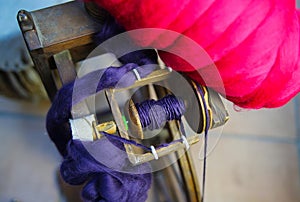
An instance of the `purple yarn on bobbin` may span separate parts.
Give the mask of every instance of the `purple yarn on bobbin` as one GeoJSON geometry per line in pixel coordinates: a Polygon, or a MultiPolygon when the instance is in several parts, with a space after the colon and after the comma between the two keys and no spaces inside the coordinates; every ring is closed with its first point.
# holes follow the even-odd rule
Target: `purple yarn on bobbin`
{"type": "MultiPolygon", "coordinates": [[[[141,103],[135,105],[143,128],[147,128],[151,130],[158,129],[162,127],[166,122],[172,120],[176,120],[180,121],[181,126],[182,134],[185,134],[184,127],[181,121],[181,118],[185,112],[185,107],[183,99],[176,98],[174,95],[170,94],[158,100],[149,99],[151,100],[146,100],[141,103]]],[[[100,132],[107,138],[115,143],[124,143],[116,145],[116,146],[120,147],[120,145],[127,144],[133,145],[142,149],[145,151],[151,151],[151,147],[148,147],[133,140],[124,138],[119,136],[112,135],[105,132],[100,132]]],[[[168,143],[163,143],[154,147],[159,148],[166,147],[177,142],[182,142],[184,139],[178,139],[168,143]]]]}
{"type": "Polygon", "coordinates": [[[185,108],[184,101],[180,99],[178,99],[173,95],[168,95],[158,100],[147,100],[139,104],[135,104],[140,118],[141,124],[143,128],[148,128],[151,130],[157,129],[163,126],[166,122],[166,121],[175,120],[180,120],[185,111],[185,108]]]}

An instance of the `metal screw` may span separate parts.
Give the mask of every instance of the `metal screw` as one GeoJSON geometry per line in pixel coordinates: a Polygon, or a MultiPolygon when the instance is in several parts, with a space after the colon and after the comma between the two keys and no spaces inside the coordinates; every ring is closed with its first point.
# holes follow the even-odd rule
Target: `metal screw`
{"type": "Polygon", "coordinates": [[[28,20],[28,16],[25,14],[27,13],[25,13],[21,11],[20,13],[19,11],[19,15],[18,15],[20,23],[21,22],[23,22],[28,20]]]}
{"type": "Polygon", "coordinates": [[[31,20],[30,15],[27,11],[23,10],[20,10],[17,15],[17,17],[20,27],[24,33],[25,32],[31,30],[34,28],[33,24],[31,20]]]}

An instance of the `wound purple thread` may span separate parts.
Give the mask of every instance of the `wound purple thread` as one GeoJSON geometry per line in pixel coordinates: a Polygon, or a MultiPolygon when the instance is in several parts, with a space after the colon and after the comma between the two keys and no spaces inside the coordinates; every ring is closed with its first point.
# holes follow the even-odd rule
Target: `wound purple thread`
{"type": "Polygon", "coordinates": [[[167,121],[174,120],[181,120],[181,118],[185,111],[185,108],[184,101],[175,97],[175,96],[170,94],[161,99],[157,100],[150,99],[150,100],[143,101],[143,102],[139,104],[135,104],[140,118],[141,124],[143,128],[147,128],[151,130],[158,129],[162,127],[167,121]]]}

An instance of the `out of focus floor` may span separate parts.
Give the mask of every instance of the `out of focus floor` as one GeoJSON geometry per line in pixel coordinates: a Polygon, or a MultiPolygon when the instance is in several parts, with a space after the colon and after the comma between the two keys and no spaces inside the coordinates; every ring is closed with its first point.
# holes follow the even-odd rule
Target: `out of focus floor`
{"type": "MultiPolygon", "coordinates": [[[[235,112],[231,104],[227,103],[230,115],[230,120],[223,129],[210,133],[210,151],[208,161],[207,173],[206,202],[300,202],[299,149],[297,142],[299,138],[299,112],[295,99],[281,109],[235,112]]],[[[56,179],[56,172],[61,159],[47,135],[45,129],[45,114],[49,104],[34,104],[14,102],[1,97],[0,105],[0,202],[8,202],[13,199],[17,199],[23,202],[53,202],[62,201],[56,179]]],[[[197,169],[201,175],[201,161],[199,156],[200,148],[193,148],[197,169]]]]}
{"type": "MultiPolygon", "coordinates": [[[[230,119],[223,129],[221,136],[219,130],[210,136],[210,153],[208,158],[206,200],[208,202],[296,202],[300,201],[299,144],[299,128],[300,122],[299,117],[300,113],[299,109],[300,101],[299,97],[281,108],[269,110],[247,111],[236,112],[233,108],[231,103],[227,103],[227,108],[229,109],[230,119]]],[[[200,170],[199,175],[202,175],[200,170]]]]}
{"type": "Polygon", "coordinates": [[[56,187],[55,174],[60,158],[54,147],[50,142],[45,129],[45,115],[48,104],[35,104],[14,102],[7,99],[1,98],[0,101],[0,176],[0,202],[8,202],[13,199],[17,199],[23,202],[35,202],[43,201],[51,202],[58,201],[59,197],[59,193],[56,187]]]}

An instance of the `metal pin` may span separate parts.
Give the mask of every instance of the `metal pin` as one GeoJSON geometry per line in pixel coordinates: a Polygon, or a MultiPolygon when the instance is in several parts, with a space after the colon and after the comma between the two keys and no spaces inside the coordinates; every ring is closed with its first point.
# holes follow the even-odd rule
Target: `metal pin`
{"type": "Polygon", "coordinates": [[[28,20],[28,16],[24,13],[20,12],[18,16],[19,17],[19,21],[22,22],[23,22],[28,20]]]}
{"type": "Polygon", "coordinates": [[[150,145],[151,151],[155,159],[158,160],[158,158],[159,158],[155,148],[152,144],[151,147],[150,145]]]}
{"type": "Polygon", "coordinates": [[[137,80],[140,81],[141,79],[140,75],[136,69],[134,69],[132,70],[135,75],[137,80]]]}
{"type": "Polygon", "coordinates": [[[172,72],[174,70],[172,68],[168,66],[167,68],[169,72],[172,72]]]}
{"type": "Polygon", "coordinates": [[[181,137],[183,141],[183,143],[185,146],[187,150],[188,150],[190,146],[185,136],[183,134],[181,137]]]}

